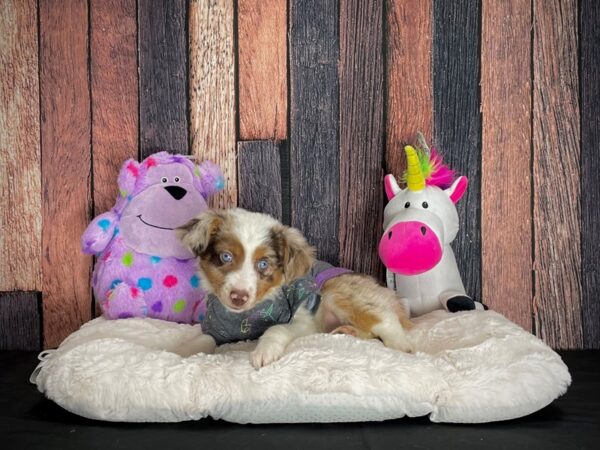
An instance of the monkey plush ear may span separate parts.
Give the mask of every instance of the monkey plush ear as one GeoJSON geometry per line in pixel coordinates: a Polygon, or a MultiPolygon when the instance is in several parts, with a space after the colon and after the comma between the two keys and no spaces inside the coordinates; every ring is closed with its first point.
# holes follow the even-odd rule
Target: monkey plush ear
{"type": "Polygon", "coordinates": [[[126,197],[133,192],[136,182],[139,176],[139,170],[140,166],[138,162],[132,159],[125,161],[125,162],[121,168],[118,178],[119,193],[121,197],[126,197]]]}
{"type": "Polygon", "coordinates": [[[200,190],[204,198],[206,199],[224,188],[225,183],[223,174],[219,166],[210,161],[205,161],[195,167],[194,173],[200,186],[200,190]]]}
{"type": "Polygon", "coordinates": [[[219,231],[223,225],[224,221],[224,217],[217,211],[211,210],[206,210],[196,217],[192,219],[182,226],[175,230],[177,236],[182,242],[194,255],[199,256],[206,250],[211,240],[219,231]]]}

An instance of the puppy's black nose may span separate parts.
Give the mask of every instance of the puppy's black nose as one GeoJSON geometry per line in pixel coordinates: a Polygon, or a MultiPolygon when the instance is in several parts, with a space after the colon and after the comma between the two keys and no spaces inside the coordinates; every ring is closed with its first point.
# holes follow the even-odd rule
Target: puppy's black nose
{"type": "Polygon", "coordinates": [[[187,193],[187,192],[184,188],[177,186],[167,186],[164,188],[174,199],[178,200],[182,199],[187,193]]]}
{"type": "Polygon", "coordinates": [[[249,298],[249,294],[247,291],[243,290],[233,289],[230,294],[230,298],[233,305],[239,307],[243,306],[247,302],[249,298]]]}

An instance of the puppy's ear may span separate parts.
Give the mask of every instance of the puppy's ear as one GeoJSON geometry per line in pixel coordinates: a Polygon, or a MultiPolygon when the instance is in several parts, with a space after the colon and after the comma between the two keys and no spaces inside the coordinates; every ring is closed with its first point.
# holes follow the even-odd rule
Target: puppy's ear
{"type": "Polygon", "coordinates": [[[273,246],[282,264],[284,275],[287,281],[291,281],[304,275],[308,272],[314,263],[315,255],[315,249],[309,245],[305,238],[299,230],[285,226],[280,225],[273,228],[272,235],[273,246]]]}
{"type": "Polygon", "coordinates": [[[211,210],[207,210],[175,230],[177,236],[187,248],[197,256],[201,255],[205,251],[211,240],[218,232],[224,222],[224,218],[222,214],[217,211],[211,210]]]}

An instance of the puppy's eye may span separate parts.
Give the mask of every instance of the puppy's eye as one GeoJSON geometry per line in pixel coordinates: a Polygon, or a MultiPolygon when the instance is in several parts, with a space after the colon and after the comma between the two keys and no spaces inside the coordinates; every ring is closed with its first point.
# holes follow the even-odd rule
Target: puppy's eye
{"type": "Polygon", "coordinates": [[[222,252],[220,255],[220,257],[221,261],[225,264],[231,263],[233,259],[233,255],[229,252],[222,252]]]}
{"type": "Polygon", "coordinates": [[[168,182],[168,178],[166,177],[162,177],[161,180],[162,183],[166,183],[168,182]]]}
{"type": "Polygon", "coordinates": [[[409,208],[410,206],[410,202],[406,202],[404,206],[405,208],[409,208]]]}
{"type": "Polygon", "coordinates": [[[428,204],[427,202],[423,202],[422,205],[423,208],[426,209],[427,209],[429,205],[428,204]]]}
{"type": "Polygon", "coordinates": [[[264,259],[262,259],[257,262],[257,267],[259,271],[264,271],[268,269],[269,265],[269,264],[268,260],[264,259]]]}
{"type": "Polygon", "coordinates": [[[180,182],[180,178],[176,176],[174,179],[174,182],[178,183],[180,182]]]}

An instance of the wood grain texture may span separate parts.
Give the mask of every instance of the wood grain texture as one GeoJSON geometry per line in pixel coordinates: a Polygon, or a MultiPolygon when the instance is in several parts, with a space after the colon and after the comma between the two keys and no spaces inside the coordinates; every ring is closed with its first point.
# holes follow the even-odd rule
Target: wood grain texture
{"type": "Polygon", "coordinates": [[[581,296],[580,273],[581,269],[580,208],[580,166],[578,80],[577,60],[578,48],[577,1],[534,0],[534,32],[533,51],[534,73],[533,108],[534,252],[535,285],[534,312],[536,333],[554,348],[580,348],[583,343],[581,319],[581,296]]]}
{"type": "Polygon", "coordinates": [[[42,247],[44,340],[46,347],[55,347],[70,333],[91,317],[91,294],[90,290],[91,260],[81,252],[78,237],[82,234],[90,220],[91,203],[90,180],[91,175],[90,158],[90,102],[88,72],[88,10],[86,1],[61,1],[41,0],[39,4],[40,26],[40,90],[43,203],[43,232],[42,247]]]}
{"type": "Polygon", "coordinates": [[[291,0],[289,13],[290,89],[290,176],[291,198],[291,224],[302,231],[310,243],[317,248],[319,258],[337,266],[339,259],[339,140],[338,136],[339,122],[339,88],[338,77],[339,41],[338,0],[291,0]]]}
{"type": "Polygon", "coordinates": [[[30,292],[16,291],[14,292],[0,292],[0,350],[20,350],[37,351],[41,350],[41,327],[40,304],[41,293],[37,292],[30,292]]]}
{"type": "Polygon", "coordinates": [[[187,101],[187,79],[188,69],[186,32],[187,16],[187,2],[183,0],[139,0],[138,5],[139,79],[139,99],[140,151],[142,159],[157,151],[164,150],[185,154],[189,153],[187,101]]]}
{"type": "Polygon", "coordinates": [[[481,232],[482,236],[482,285],[483,298],[489,307],[503,314],[530,332],[532,320],[532,261],[531,176],[529,172],[531,165],[531,0],[510,0],[499,2],[492,0],[484,0],[482,6],[481,86],[482,120],[481,232]]]}
{"type": "Polygon", "coordinates": [[[584,348],[600,349],[600,195],[600,74],[598,70],[600,66],[600,2],[593,0],[582,0],[580,8],[581,38],[580,66],[581,100],[581,207],[582,295],[581,303],[583,323],[583,340],[584,348]]]}
{"type": "Polygon", "coordinates": [[[138,83],[137,60],[137,21],[135,0],[90,0],[90,49],[91,55],[90,59],[92,100],[92,125],[94,212],[98,214],[107,211],[113,206],[117,193],[117,177],[121,164],[128,158],[138,158],[138,83]]]}
{"type": "Polygon", "coordinates": [[[39,127],[38,46],[37,31],[37,0],[0,0],[0,65],[2,72],[0,79],[0,271],[0,290],[41,290],[41,185],[39,127]]]}
{"type": "Polygon", "coordinates": [[[383,268],[377,252],[377,243],[382,233],[383,193],[382,185],[383,175],[383,95],[384,70],[383,61],[383,3],[378,0],[341,0],[340,5],[340,65],[339,69],[340,111],[339,137],[340,141],[340,215],[339,224],[340,264],[352,270],[382,278],[383,268]]]}
{"type": "Polygon", "coordinates": [[[287,135],[287,0],[238,0],[238,56],[239,114],[240,140],[260,139],[285,139],[287,135]]]}
{"type": "Polygon", "coordinates": [[[481,6],[479,2],[470,0],[458,0],[454,1],[434,0],[433,7],[434,28],[433,53],[434,131],[433,143],[443,155],[446,163],[459,174],[467,176],[469,181],[468,190],[457,206],[460,220],[460,229],[457,237],[453,244],[459,268],[467,293],[476,299],[481,300],[481,256],[480,201],[481,187],[480,178],[481,136],[481,122],[479,93],[480,71],[480,18],[481,6]]]}
{"type": "Polygon", "coordinates": [[[239,206],[248,210],[266,213],[282,221],[282,200],[280,158],[280,148],[286,144],[282,141],[246,141],[238,143],[238,170],[239,206]]]}
{"type": "Polygon", "coordinates": [[[386,154],[386,172],[395,174],[398,179],[407,167],[403,147],[406,143],[416,143],[416,131],[421,131],[429,142],[432,138],[433,122],[432,74],[431,62],[432,44],[432,0],[387,0],[386,25],[386,77],[387,81],[386,154]]]}
{"type": "Polygon", "coordinates": [[[225,179],[225,188],[223,192],[209,200],[209,206],[224,208],[236,206],[237,202],[236,125],[234,36],[234,15],[233,0],[192,0],[190,4],[189,32],[190,70],[190,109],[192,153],[202,160],[209,159],[221,166],[225,179]]]}

